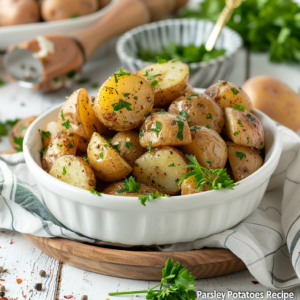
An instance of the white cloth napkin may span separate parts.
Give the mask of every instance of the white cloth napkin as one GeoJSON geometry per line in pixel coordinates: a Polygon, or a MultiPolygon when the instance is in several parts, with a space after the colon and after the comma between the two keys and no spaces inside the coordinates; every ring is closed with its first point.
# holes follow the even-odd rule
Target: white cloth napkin
{"type": "MultiPolygon", "coordinates": [[[[244,262],[252,274],[259,282],[267,287],[277,289],[287,289],[300,284],[300,264],[299,260],[300,242],[300,138],[292,131],[278,124],[283,143],[283,150],[279,164],[271,178],[267,192],[257,210],[243,221],[231,229],[209,237],[191,242],[156,246],[159,251],[178,251],[196,249],[207,247],[228,248],[244,262]]],[[[104,244],[106,243],[85,237],[66,228],[56,220],[53,216],[42,204],[39,200],[41,196],[34,180],[27,168],[22,153],[10,155],[0,155],[0,228],[18,231],[44,237],[62,237],[92,243],[104,244]]]]}

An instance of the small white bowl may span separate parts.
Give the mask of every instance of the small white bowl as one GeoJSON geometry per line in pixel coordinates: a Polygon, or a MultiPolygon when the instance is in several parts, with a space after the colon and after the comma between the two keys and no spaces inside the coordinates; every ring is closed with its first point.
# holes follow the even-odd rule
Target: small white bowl
{"type": "MultiPolygon", "coordinates": [[[[117,53],[124,68],[134,72],[143,68],[153,63],[142,60],[137,56],[138,48],[138,43],[143,48],[155,51],[160,51],[163,46],[169,46],[169,42],[174,42],[178,45],[185,46],[192,44],[199,46],[206,42],[214,26],[213,22],[191,19],[170,19],[148,24],[138,27],[127,32],[118,40],[117,47],[117,53]]],[[[220,79],[226,81],[233,68],[237,57],[237,53],[242,45],[242,38],[238,33],[227,27],[224,27],[215,45],[215,49],[226,49],[226,53],[223,55],[205,62],[201,62],[189,63],[190,71],[189,82],[192,86],[206,88],[220,79]]]]}
{"type": "Polygon", "coordinates": [[[62,104],[53,108],[39,117],[28,129],[24,139],[24,155],[29,170],[36,180],[42,196],[42,202],[61,223],[72,230],[88,237],[110,242],[132,245],[140,245],[163,244],[191,241],[211,235],[233,227],[253,212],[259,204],[265,192],[271,176],[278,164],[282,149],[281,139],[277,127],[269,117],[256,109],[255,114],[260,120],[263,126],[265,134],[265,163],[258,171],[240,182],[233,190],[220,190],[182,196],[174,196],[167,198],[158,198],[143,207],[136,197],[113,196],[104,194],[100,197],[93,195],[88,191],[69,185],[52,177],[41,168],[41,159],[39,151],[43,147],[38,129],[45,129],[47,122],[56,121],[62,104]]]}

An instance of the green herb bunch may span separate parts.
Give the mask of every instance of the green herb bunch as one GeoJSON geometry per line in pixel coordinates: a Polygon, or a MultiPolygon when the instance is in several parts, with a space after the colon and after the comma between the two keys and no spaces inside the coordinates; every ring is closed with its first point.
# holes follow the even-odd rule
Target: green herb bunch
{"type": "Polygon", "coordinates": [[[196,287],[195,282],[195,277],[185,268],[179,262],[173,263],[172,258],[169,258],[166,262],[165,266],[162,271],[162,278],[161,282],[157,285],[147,290],[124,292],[109,293],[109,296],[129,294],[134,294],[147,293],[146,299],[161,300],[192,300],[196,299],[196,293],[194,290],[196,287]]]}

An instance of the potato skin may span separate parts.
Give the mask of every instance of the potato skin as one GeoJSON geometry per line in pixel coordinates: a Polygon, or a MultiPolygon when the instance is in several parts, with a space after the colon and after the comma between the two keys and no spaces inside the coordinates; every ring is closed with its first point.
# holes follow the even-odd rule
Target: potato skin
{"type": "Polygon", "coordinates": [[[17,0],[19,1],[11,0],[2,0],[0,3],[0,26],[8,26],[25,24],[38,22],[40,20],[40,16],[39,7],[36,1],[32,0],[17,0]]]}
{"type": "Polygon", "coordinates": [[[145,148],[149,146],[149,142],[152,142],[152,147],[165,146],[177,146],[186,145],[191,143],[191,136],[188,124],[183,118],[179,118],[172,114],[167,112],[165,113],[155,113],[148,116],[145,120],[140,130],[140,144],[145,148]],[[176,136],[179,132],[179,125],[177,121],[182,122],[183,126],[183,138],[181,139],[176,136]],[[160,132],[156,132],[151,130],[157,128],[157,123],[161,123],[161,128],[160,132]]]}
{"type": "Polygon", "coordinates": [[[124,131],[131,130],[141,125],[144,119],[150,112],[154,104],[154,94],[153,89],[149,83],[144,78],[131,74],[132,75],[118,76],[117,79],[118,83],[113,75],[100,88],[95,100],[93,107],[96,115],[101,122],[109,128],[119,131],[124,131]],[[115,107],[121,102],[119,101],[127,101],[129,108],[124,107],[121,109],[116,111],[115,107]]]}
{"type": "Polygon", "coordinates": [[[187,113],[190,117],[186,120],[190,127],[191,126],[196,125],[201,126],[210,125],[212,129],[213,129],[220,133],[224,125],[225,121],[224,114],[221,108],[217,105],[215,101],[211,99],[212,98],[205,94],[192,93],[199,96],[192,96],[189,94],[185,96],[181,96],[171,103],[169,107],[168,112],[172,113],[176,115],[183,111],[187,113]],[[186,99],[190,97],[191,101],[186,99]]]}
{"type": "Polygon", "coordinates": [[[255,108],[260,110],[268,115],[269,117],[283,125],[295,131],[297,131],[300,127],[300,98],[298,94],[288,86],[281,81],[275,78],[268,76],[257,76],[249,79],[244,83],[243,88],[248,94],[255,108]]]}
{"type": "Polygon", "coordinates": [[[226,164],[228,156],[226,143],[215,130],[204,127],[194,126],[196,127],[191,127],[192,143],[188,145],[180,147],[183,152],[187,154],[191,154],[195,155],[197,160],[200,165],[208,169],[223,169],[226,164]]]}
{"type": "Polygon", "coordinates": [[[44,144],[43,146],[46,148],[48,147],[51,142],[55,139],[57,135],[61,130],[61,129],[58,123],[53,121],[48,123],[44,131],[46,132],[50,132],[50,136],[49,137],[43,136],[44,144]]]}
{"type": "Polygon", "coordinates": [[[64,132],[59,132],[56,137],[49,145],[45,154],[43,155],[42,160],[42,167],[47,173],[50,170],[54,162],[60,157],[66,155],[75,155],[78,145],[78,140],[75,135],[71,136],[64,132]]]}
{"type": "Polygon", "coordinates": [[[63,0],[65,1],[57,0],[42,0],[41,10],[42,16],[45,21],[50,21],[66,19],[90,14],[94,12],[98,9],[98,0],[63,0]]]}
{"type": "Polygon", "coordinates": [[[155,94],[154,105],[157,107],[163,107],[168,105],[174,100],[185,93],[185,88],[186,90],[189,74],[189,69],[187,65],[179,61],[172,62],[170,61],[163,64],[156,64],[150,65],[146,67],[141,70],[137,71],[136,75],[146,78],[152,85],[155,79],[158,83],[154,87],[154,96],[155,94]],[[152,79],[150,76],[161,74],[152,79]],[[149,74],[144,76],[148,70],[149,74]]]}
{"type": "Polygon", "coordinates": [[[121,156],[118,151],[113,148],[102,136],[95,132],[92,137],[88,146],[87,154],[90,166],[95,170],[95,175],[102,180],[108,182],[114,182],[118,180],[122,179],[128,176],[132,172],[132,168],[121,156]],[[103,154],[103,158],[99,155],[102,153],[103,154]]]}
{"type": "Polygon", "coordinates": [[[243,105],[248,112],[253,112],[253,106],[251,101],[249,97],[245,91],[233,83],[225,81],[219,80],[218,82],[208,88],[204,93],[208,95],[223,109],[226,107],[230,107],[234,108],[237,104],[243,105]]]}
{"type": "Polygon", "coordinates": [[[73,155],[65,155],[57,159],[52,166],[49,172],[49,174],[57,179],[69,184],[85,190],[90,190],[96,188],[96,181],[94,173],[91,167],[80,157],[73,155]],[[67,172],[63,175],[64,170],[67,172]]]}
{"type": "Polygon", "coordinates": [[[253,148],[238,145],[232,142],[227,142],[228,148],[228,156],[230,165],[236,182],[246,178],[252,174],[260,168],[263,164],[263,160],[258,150],[253,148]],[[247,156],[241,159],[237,156],[237,152],[243,153],[247,156]]]}
{"type": "Polygon", "coordinates": [[[24,137],[28,128],[37,118],[37,116],[33,116],[21,120],[16,123],[12,128],[9,133],[9,140],[13,148],[19,148],[19,145],[15,144],[14,142],[14,138],[24,137]]]}
{"type": "Polygon", "coordinates": [[[255,115],[250,113],[245,110],[245,112],[239,110],[235,110],[231,108],[225,108],[226,122],[226,128],[228,137],[235,143],[239,145],[243,145],[249,147],[253,147],[257,148],[261,150],[264,146],[264,131],[262,125],[259,120],[255,115]]]}
{"type": "Polygon", "coordinates": [[[118,149],[121,156],[133,167],[134,163],[138,157],[142,156],[147,150],[140,145],[139,140],[139,135],[137,132],[133,131],[124,131],[116,134],[113,138],[111,142],[112,145],[117,145],[118,143],[118,149]]]}
{"type": "Polygon", "coordinates": [[[139,193],[128,192],[120,193],[119,195],[118,191],[124,188],[124,185],[125,181],[120,181],[122,182],[116,182],[108,186],[103,192],[105,194],[113,195],[118,196],[133,197],[137,197],[140,195],[145,195],[149,193],[156,193],[158,190],[156,188],[146,185],[142,183],[137,182],[137,184],[140,184],[141,186],[138,192],[139,193]]]}
{"type": "Polygon", "coordinates": [[[137,180],[138,181],[156,188],[160,191],[165,194],[171,195],[175,195],[180,192],[180,188],[178,185],[179,179],[185,175],[188,171],[188,168],[186,166],[188,162],[187,158],[177,149],[172,147],[164,146],[164,147],[153,149],[149,152],[147,152],[142,156],[135,161],[133,173],[137,180]]]}

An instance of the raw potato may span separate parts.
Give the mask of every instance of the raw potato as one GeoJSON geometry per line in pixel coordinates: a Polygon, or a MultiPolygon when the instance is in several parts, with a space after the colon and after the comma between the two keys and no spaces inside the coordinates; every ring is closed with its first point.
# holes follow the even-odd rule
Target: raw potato
{"type": "Polygon", "coordinates": [[[96,181],[94,173],[91,167],[80,157],[73,155],[66,155],[57,159],[52,166],[49,172],[50,175],[66,183],[79,188],[86,190],[90,190],[96,188],[96,181]]]}
{"type": "Polygon", "coordinates": [[[50,132],[50,136],[49,137],[43,136],[44,144],[43,143],[44,148],[47,148],[51,142],[55,139],[59,131],[60,133],[61,129],[58,123],[53,121],[48,123],[44,131],[46,132],[50,132]]]}
{"type": "Polygon", "coordinates": [[[154,87],[154,95],[155,93],[154,105],[157,107],[163,107],[168,105],[174,100],[185,93],[185,88],[186,90],[189,74],[189,67],[185,64],[179,61],[172,62],[171,61],[161,64],[156,64],[150,65],[146,67],[141,70],[137,71],[137,75],[141,76],[147,79],[154,87]],[[156,80],[157,84],[155,86],[154,84],[156,80]]]}
{"type": "Polygon", "coordinates": [[[239,145],[243,145],[249,147],[253,147],[257,148],[261,150],[264,146],[264,131],[262,125],[259,120],[255,115],[250,113],[246,111],[244,112],[239,110],[235,110],[231,108],[225,108],[226,122],[226,128],[228,137],[235,143],[239,145]]]}
{"type": "Polygon", "coordinates": [[[154,113],[147,117],[142,126],[140,132],[140,144],[145,148],[149,146],[151,141],[151,147],[166,146],[176,146],[187,145],[191,143],[191,136],[189,127],[186,121],[182,118],[178,118],[173,114],[167,112],[163,113],[154,113]],[[153,131],[158,129],[160,125],[160,131],[153,131]],[[184,126],[181,128],[179,127],[184,126]]]}
{"type": "Polygon", "coordinates": [[[73,93],[64,104],[61,109],[58,116],[58,122],[63,130],[71,134],[71,133],[76,134],[84,138],[89,139],[96,130],[99,134],[107,135],[111,135],[111,131],[107,128],[99,121],[95,115],[90,98],[88,96],[86,89],[82,88],[73,92],[73,93]],[[68,130],[66,126],[61,125],[69,120],[70,126],[68,130]]]}
{"type": "Polygon", "coordinates": [[[243,146],[238,145],[232,142],[227,142],[228,146],[228,156],[230,164],[234,177],[235,181],[239,181],[249,176],[259,169],[263,164],[263,160],[258,150],[251,148],[243,146]],[[241,156],[243,156],[242,158],[241,160],[241,156]]]}
{"type": "Polygon", "coordinates": [[[243,88],[248,94],[255,108],[260,110],[269,116],[269,117],[283,125],[295,131],[297,131],[300,127],[300,98],[298,94],[288,86],[281,81],[275,78],[268,76],[256,76],[246,81],[243,88]]]}
{"type": "Polygon", "coordinates": [[[109,128],[119,131],[124,131],[133,129],[140,126],[145,118],[150,112],[154,103],[154,94],[153,89],[149,83],[144,79],[131,73],[130,75],[117,76],[112,76],[103,84],[98,93],[94,102],[94,111],[99,120],[109,128]]]}
{"type": "Polygon", "coordinates": [[[104,194],[108,194],[118,196],[137,197],[140,195],[146,195],[150,193],[151,193],[155,194],[158,190],[156,188],[146,185],[142,183],[137,182],[137,184],[140,184],[141,186],[138,192],[139,193],[128,192],[124,192],[119,194],[118,191],[124,188],[124,185],[125,181],[120,181],[122,182],[116,182],[108,186],[103,192],[104,194]]]}
{"type": "Polygon", "coordinates": [[[180,192],[180,188],[178,185],[179,179],[185,175],[188,171],[188,168],[186,166],[188,162],[187,158],[178,149],[171,147],[166,146],[156,149],[152,149],[151,151],[146,153],[135,161],[133,173],[137,180],[138,181],[156,188],[160,191],[165,194],[171,195],[175,195],[180,192]]]}
{"type": "Polygon", "coordinates": [[[184,153],[189,154],[195,155],[197,160],[200,165],[208,169],[223,169],[226,164],[228,156],[227,151],[227,147],[225,142],[215,130],[204,127],[194,126],[196,127],[191,127],[192,143],[188,145],[180,147],[184,153]]]}
{"type": "Polygon", "coordinates": [[[142,147],[140,143],[139,142],[139,135],[137,132],[133,131],[123,131],[125,132],[120,132],[116,134],[113,138],[111,142],[112,145],[118,145],[118,150],[121,156],[133,167],[135,160],[146,152],[146,149],[142,147]]]}
{"type": "Polygon", "coordinates": [[[66,19],[73,18],[90,14],[94,12],[98,9],[98,4],[99,6],[98,0],[62,0],[64,1],[58,0],[43,0],[41,6],[41,12],[42,16],[45,21],[52,21],[66,19]]]}
{"type": "Polygon", "coordinates": [[[205,94],[210,95],[212,99],[216,101],[219,106],[223,109],[226,107],[230,107],[234,108],[236,105],[240,104],[244,106],[247,111],[252,112],[253,112],[253,108],[252,103],[249,97],[245,91],[244,90],[233,83],[225,81],[220,81],[208,88],[205,92],[205,94]]]}
{"type": "Polygon", "coordinates": [[[19,121],[14,125],[9,133],[9,139],[11,144],[15,149],[19,149],[20,146],[14,142],[14,138],[20,138],[20,137],[24,138],[26,132],[31,123],[36,120],[37,116],[32,116],[34,117],[29,117],[25,119],[19,121]]]}
{"type": "Polygon", "coordinates": [[[38,22],[40,20],[40,16],[39,7],[36,1],[32,0],[0,0],[0,26],[8,26],[25,24],[38,22]]]}
{"type": "Polygon", "coordinates": [[[60,157],[66,155],[75,155],[78,145],[78,140],[76,136],[70,136],[68,135],[64,132],[59,132],[54,140],[50,143],[48,148],[45,154],[43,155],[42,160],[42,167],[47,173],[50,170],[54,162],[60,157]]]}
{"type": "Polygon", "coordinates": [[[190,96],[193,94],[189,94],[185,96],[181,96],[171,103],[168,111],[176,115],[183,111],[189,115],[187,119],[187,123],[191,126],[196,125],[201,126],[210,125],[212,129],[213,129],[220,133],[224,125],[225,121],[224,114],[221,108],[217,105],[215,101],[211,99],[212,98],[205,94],[192,93],[199,96],[190,96]]]}
{"type": "Polygon", "coordinates": [[[90,166],[96,171],[95,175],[101,179],[107,182],[114,182],[118,180],[122,179],[128,176],[132,172],[132,168],[121,156],[118,151],[113,148],[105,139],[97,133],[94,133],[89,144],[87,153],[90,166]]]}

